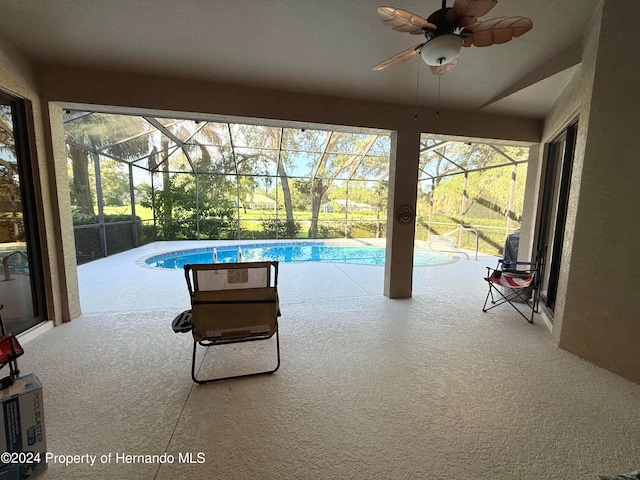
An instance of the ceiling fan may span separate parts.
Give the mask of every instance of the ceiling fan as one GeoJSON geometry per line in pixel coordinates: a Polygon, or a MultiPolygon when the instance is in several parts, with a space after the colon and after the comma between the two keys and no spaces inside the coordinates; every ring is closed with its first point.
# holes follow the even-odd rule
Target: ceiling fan
{"type": "Polygon", "coordinates": [[[394,30],[415,35],[425,34],[426,42],[418,44],[387,59],[375,66],[372,70],[382,70],[394,65],[405,62],[419,54],[428,65],[434,75],[441,76],[455,68],[461,48],[471,46],[482,47],[509,42],[512,38],[521,36],[532,28],[532,20],[524,17],[500,17],[478,22],[478,17],[484,16],[497,4],[497,0],[456,0],[451,8],[446,7],[446,0],[442,0],[442,8],[434,12],[426,19],[405,10],[388,6],[380,6],[376,12],[383,22],[394,30]]]}

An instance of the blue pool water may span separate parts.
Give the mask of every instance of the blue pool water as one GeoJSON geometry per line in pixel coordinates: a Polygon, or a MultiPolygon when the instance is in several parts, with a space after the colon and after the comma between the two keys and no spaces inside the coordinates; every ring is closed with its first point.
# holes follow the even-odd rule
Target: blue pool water
{"type": "MultiPolygon", "coordinates": [[[[223,246],[176,251],[153,256],[146,259],[144,263],[153,267],[173,269],[182,269],[185,264],[220,263],[230,263],[242,261],[317,262],[332,262],[377,265],[384,265],[385,259],[385,247],[325,244],[318,242],[297,242],[295,243],[269,243],[234,246],[223,246]],[[241,253],[239,257],[238,253],[238,247],[241,253]]],[[[452,262],[452,257],[444,253],[428,251],[416,251],[413,264],[417,266],[434,265],[452,262]]]]}

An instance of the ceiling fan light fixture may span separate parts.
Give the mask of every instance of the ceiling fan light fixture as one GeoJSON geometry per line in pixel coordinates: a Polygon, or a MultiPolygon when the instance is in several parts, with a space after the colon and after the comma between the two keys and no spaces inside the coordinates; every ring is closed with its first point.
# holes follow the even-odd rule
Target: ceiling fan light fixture
{"type": "Polygon", "coordinates": [[[420,54],[424,62],[431,66],[445,65],[453,61],[458,55],[462,47],[462,38],[458,35],[446,33],[439,35],[425,43],[421,50],[420,54]]]}

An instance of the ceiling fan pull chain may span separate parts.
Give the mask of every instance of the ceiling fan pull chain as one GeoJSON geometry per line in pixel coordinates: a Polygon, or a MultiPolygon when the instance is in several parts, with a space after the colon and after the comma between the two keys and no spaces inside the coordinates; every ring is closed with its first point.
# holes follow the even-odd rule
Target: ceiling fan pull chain
{"type": "Polygon", "coordinates": [[[416,87],[415,102],[414,119],[418,119],[418,104],[419,86],[419,82],[420,64],[418,64],[417,75],[416,87]]]}
{"type": "Polygon", "coordinates": [[[436,116],[439,116],[439,110],[440,96],[440,92],[441,76],[438,76],[438,84],[437,95],[436,112],[436,116]]]}

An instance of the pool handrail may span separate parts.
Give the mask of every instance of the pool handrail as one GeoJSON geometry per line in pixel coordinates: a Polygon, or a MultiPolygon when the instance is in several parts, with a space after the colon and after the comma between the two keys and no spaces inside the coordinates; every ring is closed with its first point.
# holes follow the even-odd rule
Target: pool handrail
{"type": "MultiPolygon", "coordinates": [[[[475,229],[467,227],[459,227],[457,228],[444,234],[443,236],[449,236],[454,233],[461,231],[470,231],[474,233],[475,235],[475,258],[476,262],[478,260],[479,240],[479,232],[475,229]]],[[[468,254],[467,257],[468,259],[468,254]]]]}
{"type": "Polygon", "coordinates": [[[2,259],[4,275],[4,281],[8,281],[12,280],[11,278],[9,264],[9,258],[14,255],[23,256],[28,262],[28,257],[26,253],[20,250],[16,250],[4,256],[2,259]]]}

